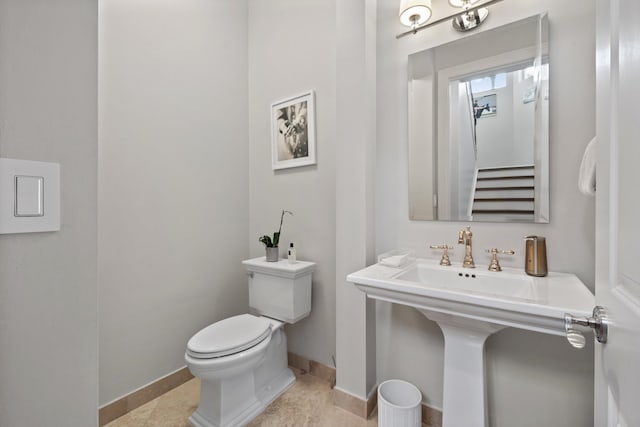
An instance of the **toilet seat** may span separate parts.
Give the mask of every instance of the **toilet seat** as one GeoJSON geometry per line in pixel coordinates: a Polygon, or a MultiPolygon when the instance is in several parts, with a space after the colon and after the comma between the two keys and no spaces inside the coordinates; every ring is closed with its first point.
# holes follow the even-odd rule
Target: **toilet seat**
{"type": "Polygon", "coordinates": [[[269,319],[248,314],[244,314],[221,320],[203,329],[194,335],[189,341],[187,347],[187,354],[194,358],[203,359],[217,358],[241,352],[258,344],[268,337],[272,331],[272,323],[269,319]]]}

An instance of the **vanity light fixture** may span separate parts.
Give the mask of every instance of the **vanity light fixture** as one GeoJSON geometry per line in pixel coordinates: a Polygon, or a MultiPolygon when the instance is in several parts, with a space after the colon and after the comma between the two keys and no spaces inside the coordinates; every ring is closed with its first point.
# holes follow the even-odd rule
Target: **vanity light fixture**
{"type": "Polygon", "coordinates": [[[464,32],[474,29],[484,22],[489,13],[488,8],[482,7],[472,10],[470,10],[473,4],[479,0],[449,0],[449,4],[453,7],[462,8],[464,12],[454,17],[452,23],[454,28],[459,31],[464,32]]]}
{"type": "Polygon", "coordinates": [[[430,23],[426,23],[431,16],[431,0],[425,0],[419,1],[415,0],[401,0],[399,17],[403,24],[411,27],[411,30],[402,33],[396,36],[397,39],[415,33],[431,26],[436,25],[453,18],[452,24],[455,29],[462,32],[473,30],[483,23],[488,16],[488,12],[487,6],[503,0],[490,0],[482,2],[479,0],[449,0],[449,3],[452,7],[464,9],[462,13],[458,12],[438,19],[430,23]],[[428,9],[428,14],[425,18],[415,11],[428,9]],[[415,6],[420,9],[414,9],[415,6]]]}
{"type": "Polygon", "coordinates": [[[411,28],[415,32],[418,27],[426,23],[430,18],[432,14],[431,5],[431,0],[401,0],[400,2],[399,17],[402,24],[411,28]]]}

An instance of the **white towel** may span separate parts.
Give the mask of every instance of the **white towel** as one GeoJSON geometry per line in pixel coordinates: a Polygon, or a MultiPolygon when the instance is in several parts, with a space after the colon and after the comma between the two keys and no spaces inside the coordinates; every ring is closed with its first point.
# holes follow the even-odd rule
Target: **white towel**
{"type": "Polygon", "coordinates": [[[402,266],[409,256],[409,253],[402,255],[388,256],[390,257],[383,258],[380,262],[380,264],[394,267],[398,267],[402,266]]]}
{"type": "Polygon", "coordinates": [[[589,143],[586,148],[583,157],[580,168],[578,183],[578,186],[581,193],[591,196],[595,196],[596,188],[596,138],[594,137],[589,143]]]}

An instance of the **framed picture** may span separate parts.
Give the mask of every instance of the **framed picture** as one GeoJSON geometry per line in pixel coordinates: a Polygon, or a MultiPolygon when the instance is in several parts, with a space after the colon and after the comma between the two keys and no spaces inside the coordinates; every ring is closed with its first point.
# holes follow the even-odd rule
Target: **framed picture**
{"type": "Polygon", "coordinates": [[[473,101],[474,115],[476,119],[493,116],[497,115],[497,95],[495,94],[491,94],[477,97],[473,101]]]}
{"type": "Polygon", "coordinates": [[[531,87],[527,89],[526,89],[523,94],[523,103],[525,104],[530,103],[535,101],[535,87],[531,87]]]}
{"type": "Polygon", "coordinates": [[[275,170],[316,164],[315,129],[315,96],[313,91],[307,91],[297,96],[273,103],[271,107],[271,122],[272,134],[271,138],[272,158],[272,167],[275,170]]]}

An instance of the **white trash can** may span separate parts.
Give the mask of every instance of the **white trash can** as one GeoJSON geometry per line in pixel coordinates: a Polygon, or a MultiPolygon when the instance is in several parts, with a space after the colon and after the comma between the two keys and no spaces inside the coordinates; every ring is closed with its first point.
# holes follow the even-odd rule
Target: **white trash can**
{"type": "Polygon", "coordinates": [[[421,427],[421,406],[422,396],[420,391],[414,385],[402,380],[388,380],[379,385],[378,390],[378,427],[421,427]]]}

